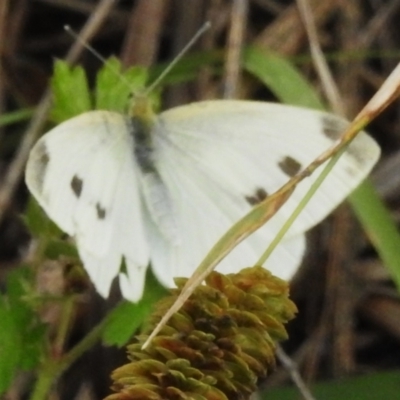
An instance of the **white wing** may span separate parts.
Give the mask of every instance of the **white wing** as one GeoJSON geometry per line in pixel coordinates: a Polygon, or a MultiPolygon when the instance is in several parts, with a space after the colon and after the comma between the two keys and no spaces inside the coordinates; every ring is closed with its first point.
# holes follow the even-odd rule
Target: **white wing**
{"type": "MultiPolygon", "coordinates": [[[[26,171],[27,185],[47,213],[64,231],[76,237],[79,253],[86,268],[99,293],[107,297],[112,279],[118,274],[122,256],[126,259],[127,274],[120,274],[120,285],[125,297],[134,301],[141,297],[146,267],[150,258],[158,278],[169,286],[174,276],[189,276],[211,247],[229,227],[246,213],[252,205],[279,188],[293,174],[306,165],[332,144],[333,138],[342,130],[344,122],[327,114],[274,104],[233,101],[210,101],[177,108],[161,114],[153,131],[154,152],[153,157],[158,174],[148,175],[136,164],[133,141],[128,120],[120,114],[101,111],[86,113],[58,126],[39,140],[31,152],[26,171]]],[[[379,155],[379,149],[369,136],[361,135],[355,141],[290,231],[286,239],[269,260],[268,265],[279,276],[289,279],[300,262],[305,246],[303,232],[321,220],[349,194],[369,172],[379,155]]],[[[255,262],[315,178],[310,178],[298,188],[286,205],[271,221],[232,252],[218,269],[226,272],[232,272],[255,262]]]]}
{"type": "MultiPolygon", "coordinates": [[[[119,272],[122,256],[124,256],[127,268],[134,280],[130,282],[130,287],[136,289],[125,296],[134,301],[140,298],[143,288],[145,270],[149,262],[149,249],[143,219],[147,217],[143,213],[139,189],[137,165],[134,161],[134,146],[125,117],[116,113],[100,111],[86,113],[62,123],[40,139],[31,151],[26,170],[26,182],[30,190],[52,220],[63,230],[76,238],[79,253],[86,268],[99,293],[107,297],[112,280],[119,272]]],[[[127,278],[122,276],[125,283],[127,278]]]]}
{"type": "MultiPolygon", "coordinates": [[[[169,190],[182,240],[182,246],[173,246],[165,239],[156,226],[151,226],[152,262],[156,275],[165,283],[171,284],[171,276],[190,275],[211,247],[230,226],[249,211],[251,203],[255,203],[279,188],[295,173],[309,164],[323,151],[331,146],[346,125],[345,121],[326,113],[271,103],[240,101],[207,101],[180,107],[162,113],[154,132],[154,139],[156,167],[169,190]]],[[[363,133],[358,136],[289,231],[284,242],[267,262],[267,267],[282,278],[290,278],[300,263],[305,248],[303,233],[325,217],[365,178],[379,157],[379,148],[370,137],[363,133]]],[[[255,262],[315,179],[317,173],[303,182],[276,216],[229,255],[217,269],[232,272],[255,262]]]]}

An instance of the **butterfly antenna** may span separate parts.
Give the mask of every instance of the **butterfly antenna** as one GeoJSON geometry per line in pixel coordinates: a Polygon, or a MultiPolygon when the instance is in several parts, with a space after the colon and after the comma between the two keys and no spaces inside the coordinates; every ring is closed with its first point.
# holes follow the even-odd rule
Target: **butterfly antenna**
{"type": "Polygon", "coordinates": [[[211,27],[211,23],[208,21],[203,24],[203,25],[196,33],[192,38],[185,46],[165,69],[151,85],[145,90],[144,94],[147,95],[155,89],[161,82],[165,77],[175,66],[182,58],[188,51],[207,30],[211,27]]]}
{"type": "Polygon", "coordinates": [[[74,31],[72,29],[69,25],[65,25],[63,29],[86,48],[108,68],[124,82],[130,87],[131,87],[131,83],[122,75],[120,71],[112,67],[102,55],[97,51],[89,44],[85,41],[74,31]]]}
{"type": "MultiPolygon", "coordinates": [[[[203,25],[186,45],[178,54],[174,59],[165,69],[151,85],[146,89],[142,95],[147,95],[155,89],[165,77],[175,66],[182,58],[187,52],[206,31],[211,27],[211,23],[208,21],[203,24],[203,25]]],[[[101,61],[115,74],[130,87],[131,85],[129,81],[122,75],[120,71],[112,67],[103,56],[90,45],[86,42],[75,32],[72,29],[69,25],[65,25],[64,30],[72,36],[76,40],[84,46],[96,57],[101,61]]]]}

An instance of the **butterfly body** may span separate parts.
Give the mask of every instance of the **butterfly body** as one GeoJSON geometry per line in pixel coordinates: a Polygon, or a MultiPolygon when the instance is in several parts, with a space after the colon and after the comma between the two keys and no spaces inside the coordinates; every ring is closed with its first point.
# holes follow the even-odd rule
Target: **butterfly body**
{"type": "MultiPolygon", "coordinates": [[[[41,138],[32,150],[27,166],[26,179],[29,188],[49,216],[66,232],[76,238],[80,256],[99,292],[106,297],[112,280],[118,274],[124,296],[135,301],[141,297],[146,267],[151,264],[155,274],[164,284],[171,285],[173,276],[189,276],[221,235],[256,204],[281,187],[292,176],[335,142],[346,122],[325,113],[277,104],[245,101],[205,101],[171,109],[157,116],[137,111],[131,116],[105,111],[92,111],[73,118],[59,125],[41,138]],[[126,264],[126,273],[119,273],[122,257],[126,264]]],[[[353,190],[368,173],[379,156],[379,147],[363,132],[353,143],[288,233],[284,241],[266,265],[283,278],[290,278],[298,266],[305,248],[304,232],[322,219],[353,190]]],[[[219,270],[231,273],[255,262],[315,179],[310,177],[296,189],[294,194],[278,213],[263,227],[235,249],[219,266],[219,270]]]]}

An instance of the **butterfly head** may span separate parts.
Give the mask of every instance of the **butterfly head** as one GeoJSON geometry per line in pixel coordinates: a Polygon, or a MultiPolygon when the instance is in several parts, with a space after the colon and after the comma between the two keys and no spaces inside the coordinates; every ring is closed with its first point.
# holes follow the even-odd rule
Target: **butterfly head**
{"type": "Polygon", "coordinates": [[[134,119],[140,120],[142,124],[148,127],[152,126],[156,117],[154,110],[154,106],[152,101],[150,97],[146,95],[142,94],[135,94],[132,100],[131,107],[130,105],[129,115],[134,119]]]}

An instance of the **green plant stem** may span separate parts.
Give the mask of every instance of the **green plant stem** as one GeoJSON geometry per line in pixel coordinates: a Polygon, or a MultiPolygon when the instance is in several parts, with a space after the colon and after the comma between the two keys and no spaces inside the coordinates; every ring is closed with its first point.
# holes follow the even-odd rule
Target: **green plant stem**
{"type": "Polygon", "coordinates": [[[71,365],[97,342],[100,338],[104,329],[109,321],[109,317],[106,317],[85,336],[78,344],[62,357],[60,359],[56,360],[51,359],[44,362],[39,370],[38,378],[32,393],[30,400],[46,400],[51,389],[63,372],[67,370],[71,365]]]}
{"type": "Polygon", "coordinates": [[[33,110],[31,109],[22,109],[14,112],[10,112],[1,116],[0,119],[0,127],[27,120],[31,118],[33,114],[33,110]]]}
{"type": "Polygon", "coordinates": [[[266,250],[257,262],[256,265],[263,265],[273,251],[281,241],[294,222],[314,195],[325,179],[329,174],[345,150],[347,146],[340,149],[329,161],[324,168],[319,174],[317,178],[290,216],[286,220],[284,224],[272,241],[266,250]]]}
{"type": "Polygon", "coordinates": [[[400,238],[396,225],[377,194],[370,181],[366,181],[353,192],[349,198],[351,204],[355,213],[363,226],[384,264],[388,269],[399,291],[400,291],[400,238]]]}
{"type": "Polygon", "coordinates": [[[56,338],[54,342],[54,353],[57,355],[62,353],[64,346],[65,341],[71,324],[72,317],[74,313],[75,298],[76,297],[72,296],[67,297],[62,306],[62,315],[57,334],[56,338]]]}

